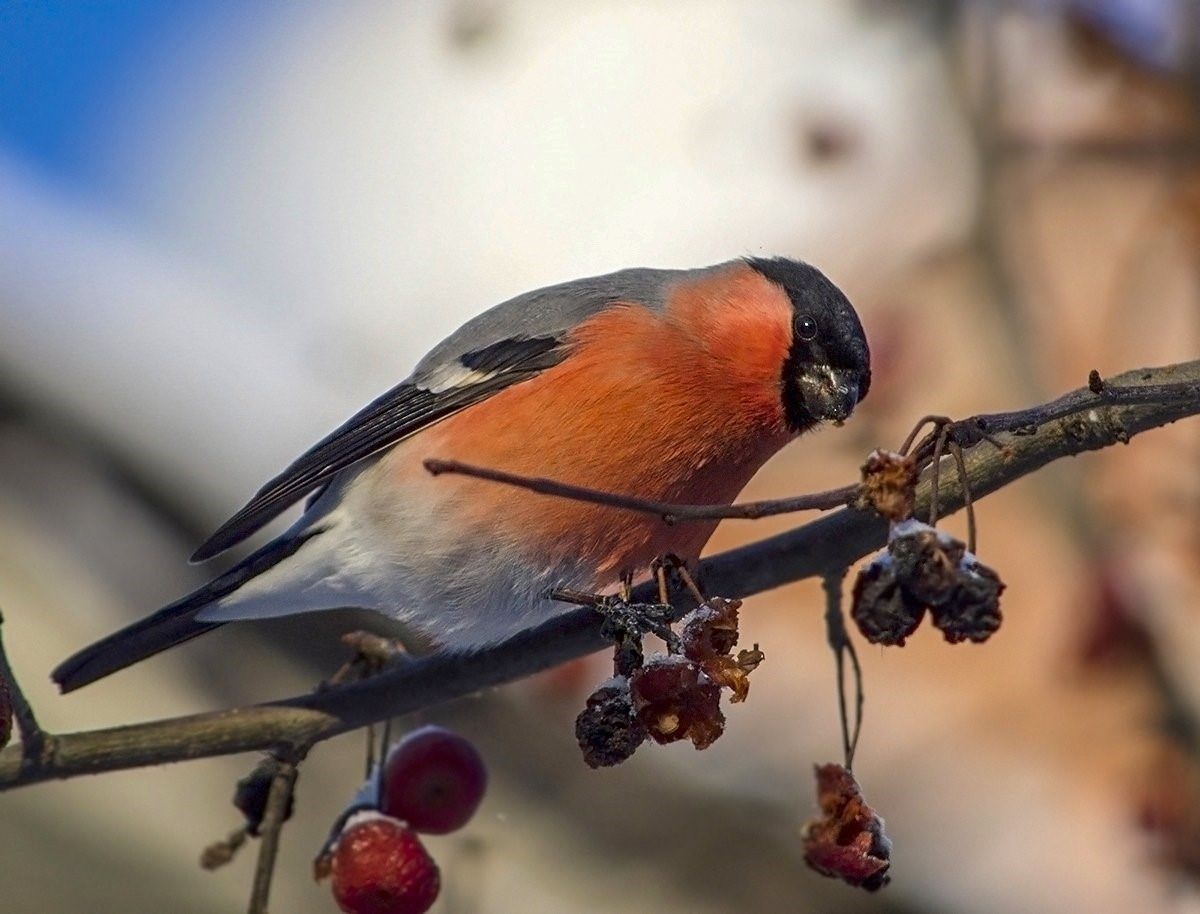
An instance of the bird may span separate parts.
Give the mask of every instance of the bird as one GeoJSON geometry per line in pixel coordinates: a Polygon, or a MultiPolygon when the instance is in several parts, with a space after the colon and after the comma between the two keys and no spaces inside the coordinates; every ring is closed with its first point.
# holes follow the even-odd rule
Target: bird
{"type": "Polygon", "coordinates": [[[308,495],[303,512],[283,533],[195,591],[70,656],[50,674],[63,692],[71,691],[227,623],[347,607],[378,611],[427,650],[474,651],[499,642],[568,609],[548,595],[556,587],[604,593],[668,554],[695,563],[718,521],[668,523],[660,516],[538,494],[462,475],[431,475],[428,460],[455,460],[500,471],[673,503],[729,505],[762,465],[789,442],[824,422],[843,423],[869,391],[870,351],[859,316],[843,292],[815,266],[787,257],[747,257],[696,269],[635,268],[549,286],[510,299],[471,319],[422,358],[409,377],[373,401],[273,478],[196,550],[192,561],[204,562],[237,545],[308,495]]]}

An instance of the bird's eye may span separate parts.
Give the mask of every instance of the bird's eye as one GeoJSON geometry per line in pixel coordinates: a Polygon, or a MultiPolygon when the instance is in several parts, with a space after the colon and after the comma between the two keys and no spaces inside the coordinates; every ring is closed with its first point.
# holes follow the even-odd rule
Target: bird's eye
{"type": "Polygon", "coordinates": [[[818,327],[815,319],[808,315],[801,315],[797,321],[796,330],[798,337],[804,341],[812,341],[817,335],[818,331],[818,327]]]}

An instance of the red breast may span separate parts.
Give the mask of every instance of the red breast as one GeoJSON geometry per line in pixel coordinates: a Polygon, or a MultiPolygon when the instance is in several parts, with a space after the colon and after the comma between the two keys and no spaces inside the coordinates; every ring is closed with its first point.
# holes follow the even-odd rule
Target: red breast
{"type": "Polygon", "coordinates": [[[389,472],[402,476],[401,483],[452,487],[463,530],[516,548],[538,565],[573,557],[599,569],[597,587],[625,570],[640,571],[656,556],[669,551],[688,559],[696,557],[716,525],[710,522],[668,526],[656,517],[548,497],[463,477],[428,478],[419,463],[426,458],[452,459],[526,475],[548,477],[596,489],[676,502],[721,504],[731,502],[761,465],[793,436],[785,422],[781,396],[782,369],[791,341],[792,307],[784,292],[752,268],[741,264],[675,286],[662,313],[634,302],[614,306],[581,323],[573,333],[571,354],[559,365],[446,419],[392,452],[389,472]]]}

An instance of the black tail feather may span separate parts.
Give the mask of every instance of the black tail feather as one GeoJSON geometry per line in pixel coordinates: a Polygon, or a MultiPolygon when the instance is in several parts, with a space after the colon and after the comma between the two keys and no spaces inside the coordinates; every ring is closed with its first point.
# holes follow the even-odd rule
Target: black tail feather
{"type": "Polygon", "coordinates": [[[256,552],[226,573],[181,599],[85,648],[63,661],[50,675],[64,693],[72,691],[183,642],[219,627],[226,623],[197,621],[196,616],[205,607],[236,590],[249,580],[296,552],[302,544],[322,530],[316,529],[294,537],[277,539],[256,552]]]}

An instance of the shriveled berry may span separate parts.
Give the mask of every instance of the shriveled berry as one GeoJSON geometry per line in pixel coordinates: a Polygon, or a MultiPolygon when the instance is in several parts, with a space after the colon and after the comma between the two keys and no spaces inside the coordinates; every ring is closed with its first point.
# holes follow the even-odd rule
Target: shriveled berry
{"type": "Polygon", "coordinates": [[[410,733],[390,751],[384,765],[380,809],[387,815],[403,820],[416,831],[434,834],[444,834],[461,828],[474,814],[486,792],[487,772],[481,756],[469,740],[442,727],[426,726],[410,733]]]}
{"type": "Polygon", "coordinates": [[[986,641],[1000,626],[1002,619],[998,598],[1006,587],[994,570],[978,562],[965,563],[958,569],[955,586],[950,597],[941,605],[932,608],[933,622],[949,643],[956,643],[967,640],[978,642],[986,641]]]}
{"type": "Polygon", "coordinates": [[[330,864],[334,899],[344,914],[424,914],[434,904],[440,889],[440,872],[417,835],[397,820],[373,813],[368,813],[352,819],[340,836],[330,864]]]}
{"type": "Polygon", "coordinates": [[[739,651],[738,656],[720,655],[714,656],[699,664],[702,671],[709,680],[720,688],[727,688],[731,691],[730,703],[737,703],[747,700],[750,686],[749,676],[761,663],[765,659],[765,655],[756,644],[752,649],[739,651]]]}
{"type": "Polygon", "coordinates": [[[575,733],[585,761],[592,768],[612,766],[628,760],[649,734],[634,711],[628,680],[620,676],[611,683],[600,687],[588,697],[585,708],[576,718],[575,733]]]}
{"type": "Polygon", "coordinates": [[[693,661],[700,662],[716,656],[729,655],[738,642],[738,612],[742,601],[713,597],[688,614],[682,621],[681,642],[684,655],[693,661]]]}
{"type": "Polygon", "coordinates": [[[689,738],[697,749],[705,749],[723,734],[725,719],[719,705],[721,689],[706,677],[698,665],[682,657],[672,656],[652,659],[632,676],[630,683],[634,706],[639,719],[656,742],[663,744],[689,738]]]}
{"type": "Polygon", "coordinates": [[[820,816],[804,826],[805,860],[809,867],[824,875],[841,879],[850,884],[874,892],[889,882],[891,842],[885,834],[883,821],[865,801],[860,788],[852,773],[841,765],[827,764],[815,768],[820,816]]]}
{"type": "Polygon", "coordinates": [[[915,503],[915,490],[919,475],[917,463],[912,457],[882,450],[874,450],[861,469],[863,482],[860,493],[860,501],[871,507],[886,519],[895,522],[904,520],[912,515],[915,503]]]}
{"type": "Polygon", "coordinates": [[[876,560],[863,567],[858,573],[853,590],[851,615],[860,631],[867,640],[874,644],[902,646],[908,636],[916,630],[925,614],[925,607],[907,593],[899,584],[892,561],[885,556],[886,561],[876,560]]]}

